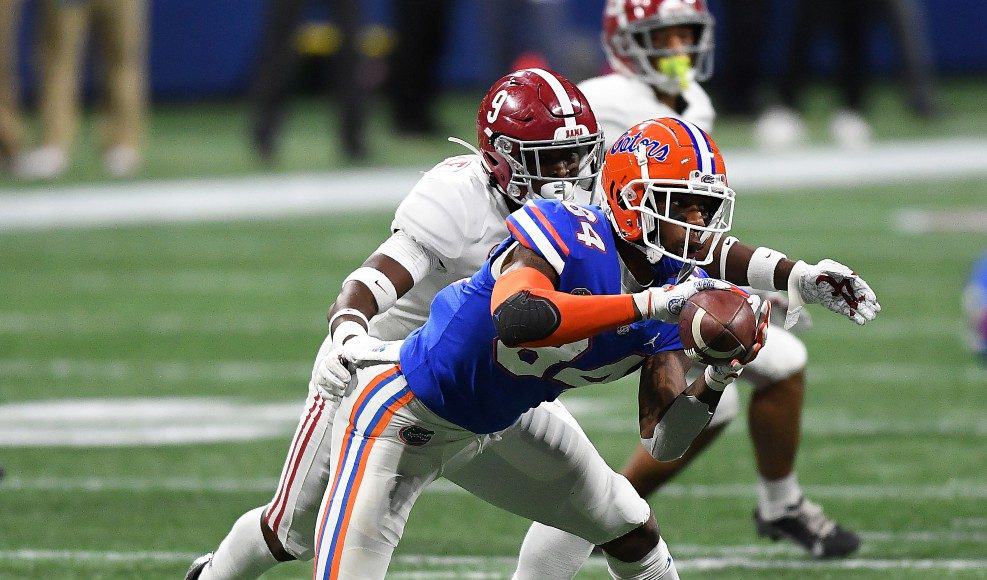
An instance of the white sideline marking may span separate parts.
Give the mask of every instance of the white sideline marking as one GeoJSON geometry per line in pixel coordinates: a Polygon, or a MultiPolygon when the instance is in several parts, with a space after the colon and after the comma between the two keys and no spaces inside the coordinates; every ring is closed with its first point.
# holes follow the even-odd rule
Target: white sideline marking
{"type": "Polygon", "coordinates": [[[412,169],[375,168],[319,174],[284,175],[259,175],[236,178],[214,178],[72,186],[46,189],[47,193],[29,194],[23,193],[0,197],[0,231],[55,229],[59,228],[271,218],[393,207],[405,196],[417,180],[419,172],[412,169]],[[366,191],[367,184],[373,184],[373,194],[355,195],[354,192],[366,191]]]}
{"type": "Polygon", "coordinates": [[[244,441],[287,436],[297,423],[303,402],[273,404],[246,403],[232,400],[199,398],[135,398],[131,399],[88,399],[31,401],[0,405],[0,447],[91,447],[196,444],[229,441],[244,441]]]}
{"type": "MultiPolygon", "coordinates": [[[[92,477],[78,478],[66,477],[21,478],[9,475],[0,484],[0,490],[17,491],[70,491],[93,492],[116,491],[175,491],[235,493],[272,492],[277,487],[276,478],[147,478],[121,477],[108,478],[92,477]]],[[[905,501],[925,500],[980,499],[987,498],[987,485],[946,481],[937,485],[888,485],[884,484],[866,485],[806,485],[807,493],[813,497],[841,500],[886,500],[891,499],[905,501]]],[[[706,499],[749,499],[755,497],[754,483],[722,483],[707,485],[668,484],[658,492],[661,496],[706,499]]],[[[443,478],[426,487],[427,494],[469,494],[464,490],[443,478]]]]}
{"type": "MultiPolygon", "coordinates": [[[[324,173],[288,175],[261,175],[223,179],[193,179],[106,184],[38,189],[46,193],[17,193],[0,197],[0,232],[8,231],[160,223],[270,218],[355,210],[393,208],[408,192],[420,175],[415,169],[375,168],[324,173]],[[354,195],[353,191],[365,191],[367,184],[373,184],[373,195],[354,195]]],[[[809,148],[784,152],[730,151],[725,154],[730,168],[731,185],[746,194],[761,190],[783,189],[799,194],[808,187],[896,183],[924,178],[951,179],[987,174],[987,140],[971,138],[959,139],[878,143],[864,151],[849,152],[829,147],[809,148]]]]}
{"type": "MultiPolygon", "coordinates": [[[[195,444],[229,441],[245,441],[286,436],[292,432],[302,412],[303,400],[279,403],[257,403],[231,399],[196,397],[29,400],[0,405],[0,447],[90,447],[195,444]]],[[[130,361],[39,361],[27,359],[0,359],[0,376],[33,378],[64,381],[80,378],[120,381],[186,382],[207,381],[238,383],[266,380],[297,379],[301,386],[308,371],[308,366],[275,363],[271,369],[258,362],[173,363],[165,362],[140,365],[130,361]]],[[[987,418],[974,415],[941,416],[931,419],[844,417],[809,409],[804,416],[803,432],[812,435],[987,435],[987,418]]],[[[566,396],[562,400],[588,432],[623,433],[632,429],[632,414],[628,413],[626,420],[616,420],[623,405],[608,400],[590,397],[566,396]]]]}
{"type": "MultiPolygon", "coordinates": [[[[821,561],[804,559],[757,559],[749,557],[725,556],[717,557],[676,558],[676,568],[683,570],[718,570],[736,568],[756,570],[813,569],[862,570],[975,570],[987,568],[987,559],[883,559],[857,558],[842,560],[821,561]]],[[[402,578],[506,578],[505,571],[514,567],[517,558],[512,556],[453,556],[418,554],[399,554],[392,559],[393,564],[404,567],[443,568],[482,567],[495,569],[488,572],[475,570],[465,577],[462,572],[424,571],[395,571],[391,576],[402,578]]],[[[132,563],[136,561],[149,561],[167,563],[187,563],[202,554],[196,553],[153,551],[129,551],[125,552],[105,551],[39,550],[0,550],[0,560],[13,561],[76,561],[102,563],[132,563]]],[[[605,558],[592,557],[585,567],[599,569],[606,566],[605,558]]],[[[734,553],[746,553],[745,547],[738,547],[734,553]]],[[[677,551],[671,546],[673,554],[677,551]]],[[[725,552],[731,548],[722,548],[725,552]]]]}

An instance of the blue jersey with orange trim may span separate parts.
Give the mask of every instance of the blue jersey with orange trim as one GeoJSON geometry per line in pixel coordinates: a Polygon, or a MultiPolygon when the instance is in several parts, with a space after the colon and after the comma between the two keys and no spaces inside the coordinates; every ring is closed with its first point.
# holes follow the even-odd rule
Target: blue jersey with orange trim
{"type": "MultiPolygon", "coordinates": [[[[600,208],[550,200],[536,200],[528,203],[506,219],[511,236],[497,247],[475,276],[443,288],[432,302],[430,315],[424,326],[411,333],[401,347],[400,364],[410,389],[426,406],[441,417],[475,433],[492,433],[512,425],[526,410],[556,398],[567,388],[613,381],[639,368],[645,357],[663,351],[682,349],[676,324],[645,320],[561,347],[511,348],[499,342],[491,314],[491,295],[495,282],[491,264],[516,241],[545,258],[559,274],[558,290],[569,293],[601,295],[621,293],[621,265],[611,227],[600,208]]],[[[656,265],[658,281],[674,278],[682,264],[674,260],[664,260],[656,265]]]]}

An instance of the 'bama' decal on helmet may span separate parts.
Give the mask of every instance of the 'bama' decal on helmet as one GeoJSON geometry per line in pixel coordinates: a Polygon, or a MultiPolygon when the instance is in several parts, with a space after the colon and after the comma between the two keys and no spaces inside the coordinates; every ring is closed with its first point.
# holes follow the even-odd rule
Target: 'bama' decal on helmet
{"type": "Polygon", "coordinates": [[[570,128],[569,126],[557,128],[554,134],[554,140],[564,140],[591,135],[589,131],[584,125],[580,124],[570,128]]]}
{"type": "Polygon", "coordinates": [[[627,132],[618,139],[610,148],[609,153],[612,155],[625,152],[635,151],[642,147],[646,147],[646,156],[660,162],[666,159],[670,150],[669,146],[658,141],[642,136],[642,132],[631,133],[627,132]]]}

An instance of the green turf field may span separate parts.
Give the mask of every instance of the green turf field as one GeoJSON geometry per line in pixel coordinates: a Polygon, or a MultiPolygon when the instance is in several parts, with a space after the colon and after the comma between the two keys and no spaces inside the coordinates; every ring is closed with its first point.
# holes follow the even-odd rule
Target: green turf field
{"type": "MultiPolygon", "coordinates": [[[[987,460],[984,455],[987,372],[964,350],[960,292],[970,263],[987,245],[984,233],[905,235],[894,230],[894,210],[905,207],[933,210],[984,207],[987,185],[971,182],[744,196],[737,205],[736,234],[814,261],[830,255],[855,266],[873,285],[885,308],[877,322],[862,329],[814,308],[815,328],[804,337],[810,348],[809,387],[799,471],[804,488],[836,518],[864,535],[857,568],[810,561],[793,549],[754,538],[751,520],[755,474],[743,418],[665,494],[651,498],[657,517],[685,578],[985,578],[987,558],[987,460]]],[[[324,334],[324,312],[341,280],[384,238],[390,216],[380,213],[276,221],[0,234],[0,404],[34,401],[49,405],[66,398],[222,397],[245,403],[302,403],[311,359],[324,334]]],[[[94,448],[0,447],[0,461],[9,472],[0,487],[0,578],[177,578],[194,555],[213,549],[238,515],[270,499],[290,433],[248,442],[94,448]]],[[[425,495],[416,506],[391,569],[394,578],[507,578],[527,523],[444,485],[425,495]]],[[[629,381],[567,394],[583,425],[610,463],[618,468],[637,441],[634,384],[629,381]]],[[[295,562],[267,575],[276,578],[310,578],[311,566],[295,562]]],[[[594,559],[579,578],[606,578],[603,562],[594,559]]]]}

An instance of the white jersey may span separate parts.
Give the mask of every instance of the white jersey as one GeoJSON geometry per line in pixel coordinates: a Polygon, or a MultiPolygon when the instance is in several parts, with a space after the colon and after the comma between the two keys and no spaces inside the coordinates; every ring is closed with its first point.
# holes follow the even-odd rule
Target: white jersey
{"type": "Polygon", "coordinates": [[[370,335],[385,340],[403,339],[412,331],[425,323],[434,297],[444,287],[458,280],[472,276],[484,262],[492,249],[508,236],[505,220],[510,212],[504,197],[489,185],[489,177],[477,155],[463,155],[446,159],[424,174],[398,208],[391,226],[393,231],[401,231],[410,236],[432,256],[431,270],[391,307],[370,321],[370,335]]]}
{"type": "Polygon", "coordinates": [[[680,114],[658,99],[652,87],[641,80],[616,73],[608,75],[592,78],[582,82],[578,86],[588,100],[604,133],[607,148],[629,128],[643,121],[658,117],[675,117],[690,121],[709,133],[716,117],[710,99],[698,83],[692,82],[682,96],[687,106],[680,114]]]}

